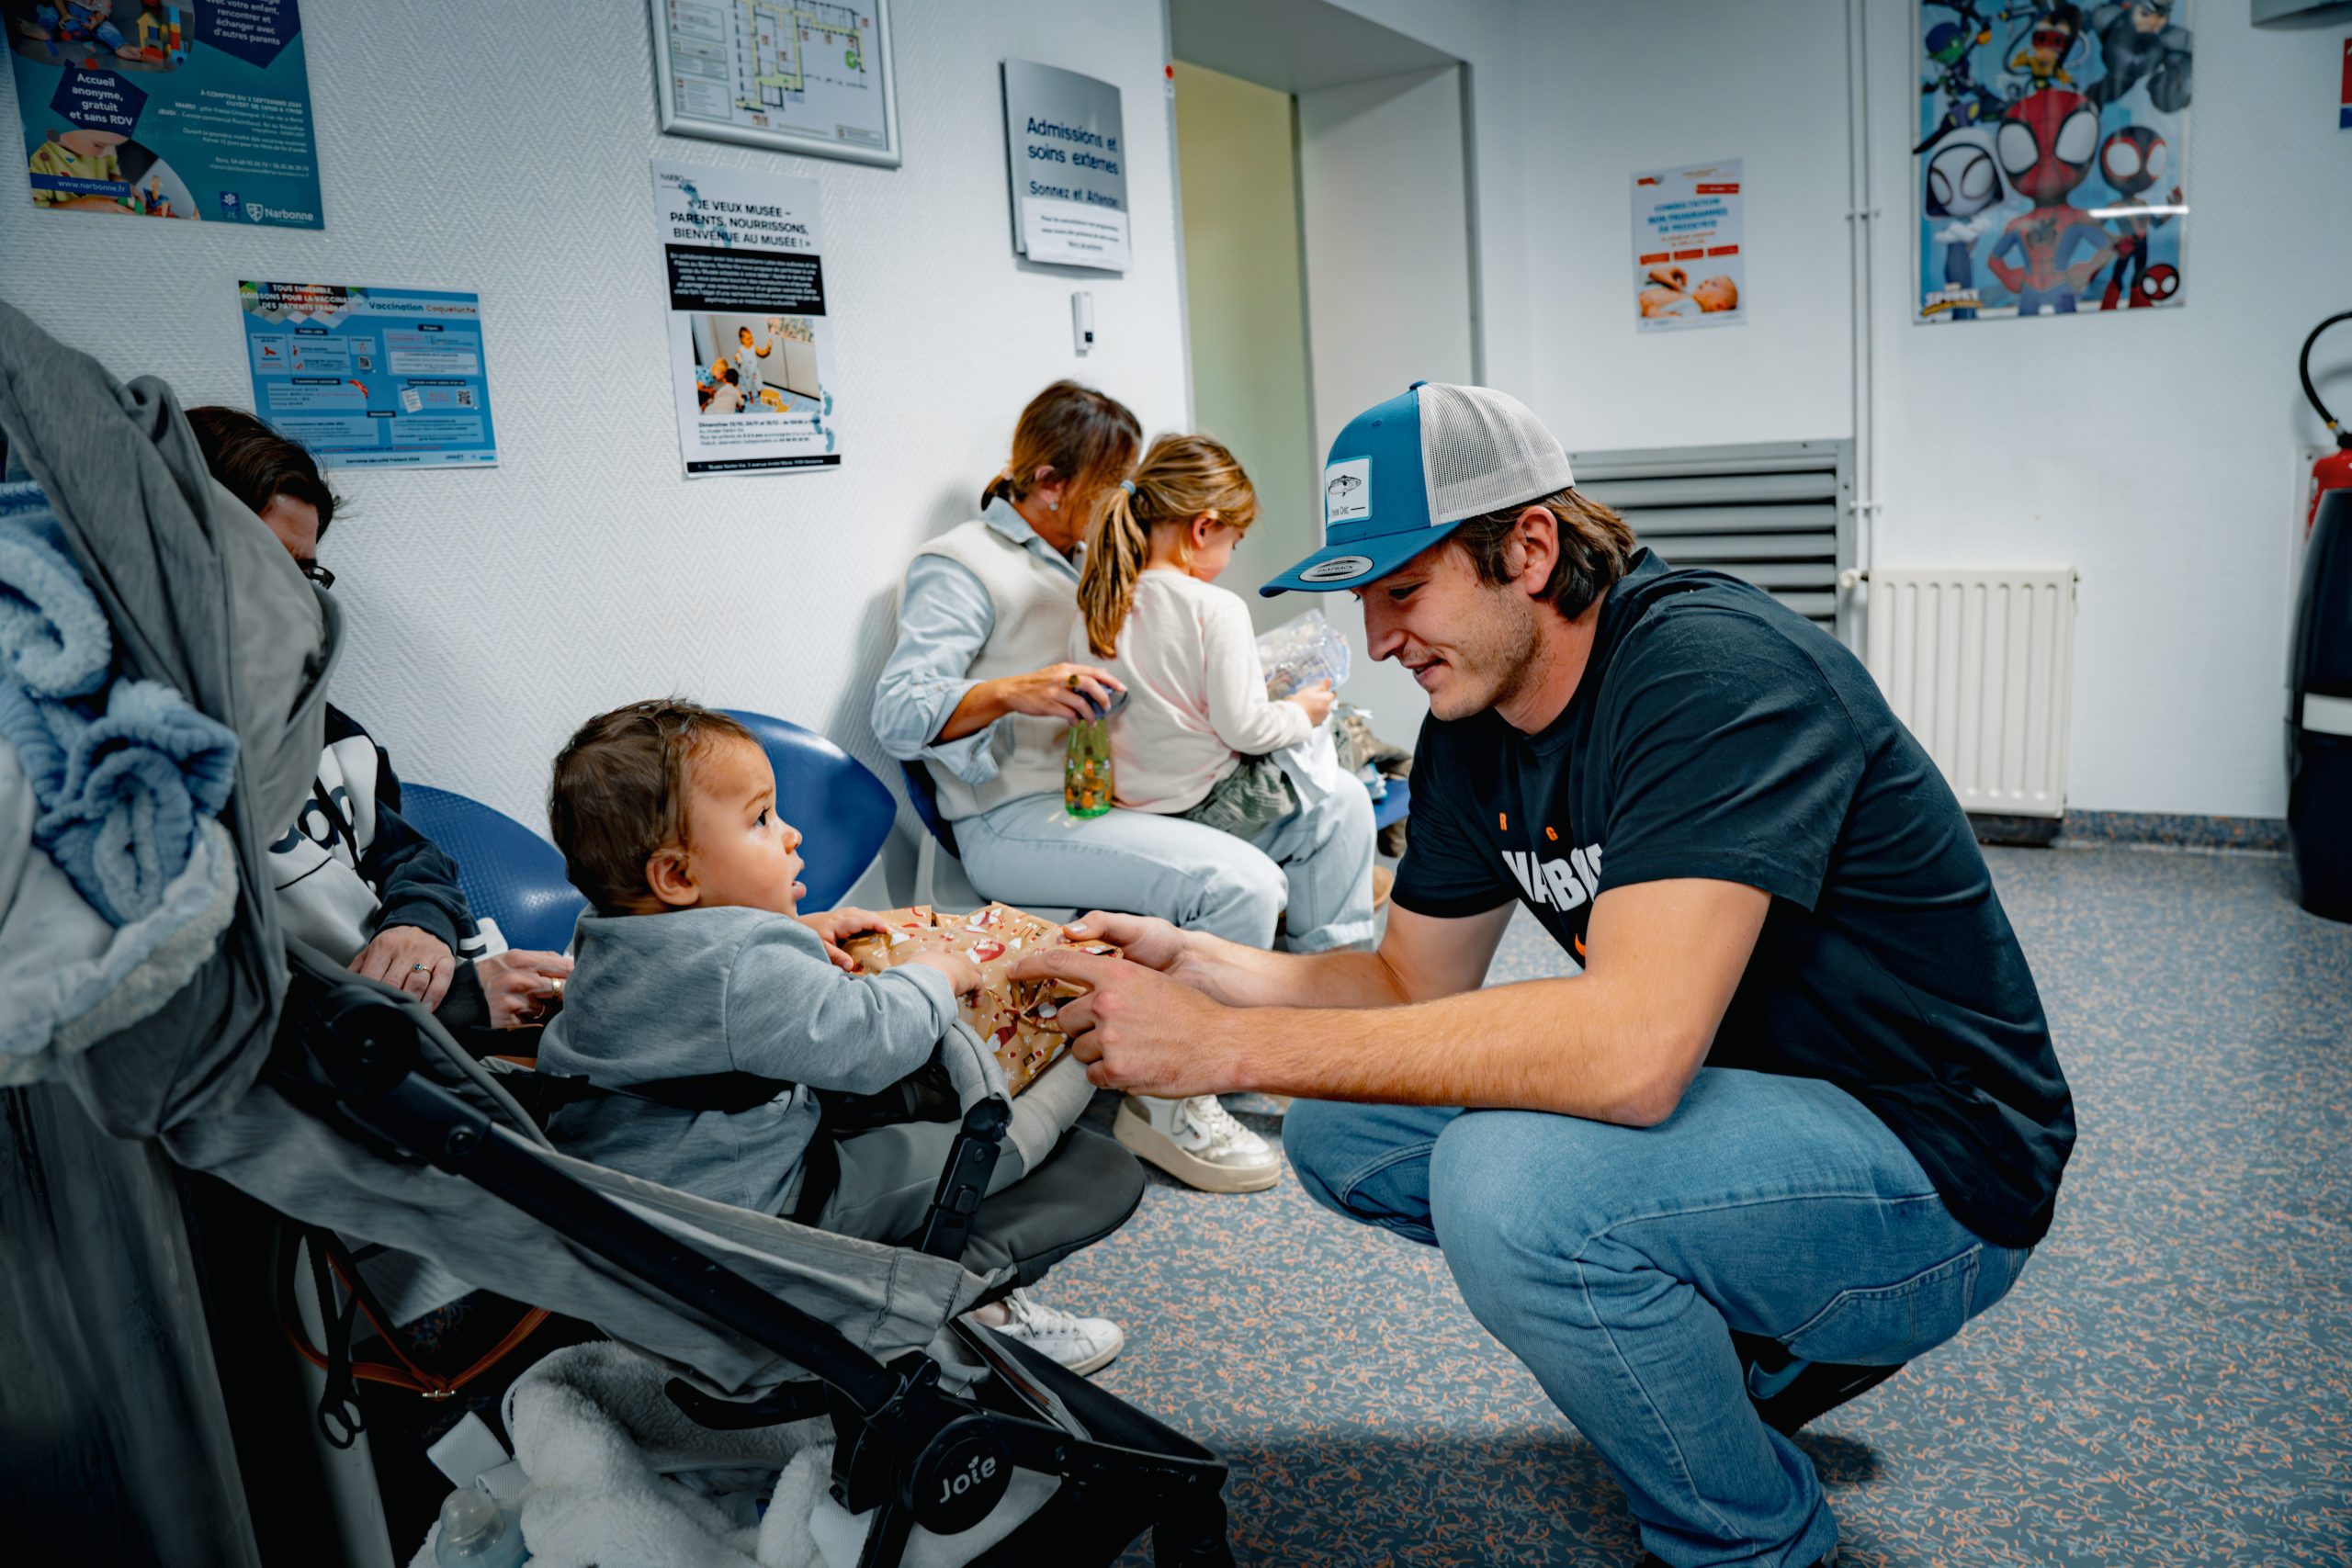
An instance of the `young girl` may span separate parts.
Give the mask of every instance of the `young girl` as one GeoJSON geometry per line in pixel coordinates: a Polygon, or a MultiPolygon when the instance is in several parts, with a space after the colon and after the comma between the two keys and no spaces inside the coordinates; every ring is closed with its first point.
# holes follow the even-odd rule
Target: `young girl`
{"type": "Polygon", "coordinates": [[[1133,478],[1114,493],[1090,534],[1071,658],[1098,660],[1125,684],[1131,700],[1112,724],[1114,799],[1124,808],[1187,818],[1257,843],[1300,815],[1339,816],[1349,853],[1290,860],[1284,923],[1295,949],[1338,945],[1369,935],[1372,919],[1372,847],[1369,809],[1354,813],[1322,726],[1334,701],[1328,681],[1283,700],[1271,700],[1245,602],[1213,584],[1256,513],[1256,497],[1247,475],[1225,446],[1203,435],[1164,435],[1154,442],[1133,478]]]}

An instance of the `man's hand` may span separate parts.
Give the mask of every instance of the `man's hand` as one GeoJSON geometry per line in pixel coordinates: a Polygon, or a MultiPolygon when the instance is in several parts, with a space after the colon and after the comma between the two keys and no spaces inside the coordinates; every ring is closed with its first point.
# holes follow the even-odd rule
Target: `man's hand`
{"type": "Polygon", "coordinates": [[[1095,666],[1063,662],[1017,676],[1002,677],[990,683],[1002,708],[1007,712],[1072,722],[1094,718],[1109,708],[1116,694],[1125,691],[1123,683],[1106,671],[1095,666]]]}
{"type": "Polygon", "coordinates": [[[1151,917],[1096,910],[1063,928],[1072,940],[1098,940],[1120,946],[1127,958],[1150,969],[1165,972],[1172,970],[1186,951],[1187,934],[1166,919],[1151,917]]]}
{"type": "Polygon", "coordinates": [[[854,973],[859,965],[841,944],[850,937],[865,932],[886,932],[890,929],[883,917],[874,912],[856,908],[839,908],[821,913],[794,917],[815,932],[823,943],[827,957],[838,967],[854,973]]]}
{"type": "MultiPolygon", "coordinates": [[[[1060,1003],[1054,1024],[1071,1036],[1071,1054],[1086,1065],[1092,1084],[1167,1099],[1238,1089],[1239,1020],[1235,1011],[1138,963],[1068,949],[1046,949],[1022,960],[1012,970],[1013,979],[1060,979],[1090,987],[1088,994],[1060,1003]]],[[[1134,919],[1130,917],[1089,917],[1088,927],[1097,919],[1134,919]]]]}
{"type": "Polygon", "coordinates": [[[552,1004],[560,998],[561,983],[572,973],[573,960],[563,954],[546,951],[509,950],[474,959],[477,976],[484,995],[492,1029],[520,1028],[543,1022],[552,1004]]]}
{"type": "Polygon", "coordinates": [[[450,948],[430,933],[410,925],[384,928],[347,964],[348,971],[406,991],[421,999],[429,1010],[437,1009],[445,997],[454,975],[455,959],[450,948]]]}

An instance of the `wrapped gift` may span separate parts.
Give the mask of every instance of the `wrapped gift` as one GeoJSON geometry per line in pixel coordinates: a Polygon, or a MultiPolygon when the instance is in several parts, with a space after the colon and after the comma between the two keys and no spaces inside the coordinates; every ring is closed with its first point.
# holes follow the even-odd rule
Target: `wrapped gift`
{"type": "Polygon", "coordinates": [[[1070,938],[1063,927],[996,902],[967,916],[942,915],[924,905],[882,912],[889,931],[855,935],[840,943],[865,974],[877,974],[924,952],[952,952],[969,957],[980,973],[980,990],[958,999],[962,1019],[995,1051],[1012,1093],[1018,1094],[1061,1054],[1069,1040],[1054,1022],[1059,1004],[1085,992],[1084,987],[1057,980],[1013,981],[1009,971],[1023,958],[1040,950],[1065,947],[1115,958],[1122,950],[1104,941],[1070,938]]]}

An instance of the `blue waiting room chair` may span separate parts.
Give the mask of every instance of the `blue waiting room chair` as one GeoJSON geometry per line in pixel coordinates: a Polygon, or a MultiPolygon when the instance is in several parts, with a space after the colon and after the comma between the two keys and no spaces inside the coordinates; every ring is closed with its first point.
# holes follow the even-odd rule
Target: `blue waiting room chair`
{"type": "Polygon", "coordinates": [[[804,834],[802,882],[808,891],[799,906],[803,912],[820,912],[840,904],[867,871],[887,840],[896,816],[896,803],[887,786],[865,766],[827,738],[789,721],[745,710],[728,709],[729,715],[745,726],[766,751],[775,776],[779,814],[804,834]]]}
{"type": "Polygon", "coordinates": [[[492,919],[510,947],[561,953],[569,948],[577,917],[587,902],[567,880],[561,855],[549,842],[514,819],[466,795],[413,783],[402,786],[400,816],[457,861],[460,886],[474,916],[492,919]]]}

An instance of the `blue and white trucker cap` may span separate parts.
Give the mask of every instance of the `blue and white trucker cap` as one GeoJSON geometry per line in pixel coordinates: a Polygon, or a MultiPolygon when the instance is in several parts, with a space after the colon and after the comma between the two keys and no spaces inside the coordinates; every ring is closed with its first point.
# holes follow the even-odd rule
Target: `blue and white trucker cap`
{"type": "Polygon", "coordinates": [[[1510,395],[1486,388],[1417,382],[1405,392],[1354,417],[1333,443],[1322,478],[1324,547],[1259,589],[1264,597],[1293,590],[1321,592],[1357,588],[1386,575],[1448,536],[1461,522],[1516,503],[1537,501],[1571,486],[1573,479],[1566,452],[1531,411],[1510,395]]]}

